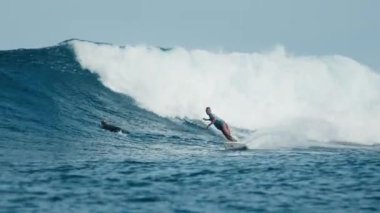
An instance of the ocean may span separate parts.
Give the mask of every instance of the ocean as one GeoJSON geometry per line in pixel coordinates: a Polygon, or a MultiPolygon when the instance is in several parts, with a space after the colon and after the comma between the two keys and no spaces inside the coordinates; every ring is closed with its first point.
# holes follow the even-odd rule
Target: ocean
{"type": "Polygon", "coordinates": [[[281,46],[263,53],[215,52],[197,49],[191,50],[179,47],[164,48],[141,45],[133,46],[122,46],[78,40],[68,40],[51,47],[0,51],[0,212],[263,212],[380,212],[380,73],[348,57],[338,55],[320,56],[299,56],[289,53],[281,46]],[[228,123],[236,137],[250,148],[244,151],[225,151],[223,144],[226,140],[214,127],[206,129],[207,122],[202,121],[207,106],[228,123]],[[128,134],[109,132],[100,127],[101,119],[129,131],[128,134]]]}

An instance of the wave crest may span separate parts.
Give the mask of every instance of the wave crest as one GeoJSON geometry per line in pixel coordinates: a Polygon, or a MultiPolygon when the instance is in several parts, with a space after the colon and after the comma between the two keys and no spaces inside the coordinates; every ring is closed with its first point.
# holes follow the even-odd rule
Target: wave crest
{"type": "Polygon", "coordinates": [[[169,117],[183,117],[198,119],[204,116],[204,106],[211,106],[216,113],[234,126],[249,129],[270,129],[287,132],[314,140],[327,141],[335,140],[344,141],[353,141],[366,144],[379,143],[380,135],[377,129],[380,124],[380,76],[369,68],[347,57],[337,55],[329,56],[294,56],[287,53],[283,47],[279,47],[269,53],[216,53],[203,50],[187,50],[183,48],[176,48],[166,51],[146,46],[131,46],[123,47],[79,41],[71,41],[78,60],[82,67],[98,74],[103,84],[115,91],[133,97],[140,106],[162,116],[169,117]]]}

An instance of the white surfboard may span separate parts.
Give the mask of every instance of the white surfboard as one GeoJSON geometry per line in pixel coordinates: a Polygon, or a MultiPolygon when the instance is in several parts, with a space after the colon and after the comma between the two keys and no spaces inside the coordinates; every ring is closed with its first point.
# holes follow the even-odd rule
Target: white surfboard
{"type": "Polygon", "coordinates": [[[228,150],[244,150],[248,149],[247,145],[243,143],[239,142],[225,142],[224,145],[225,149],[228,150]]]}

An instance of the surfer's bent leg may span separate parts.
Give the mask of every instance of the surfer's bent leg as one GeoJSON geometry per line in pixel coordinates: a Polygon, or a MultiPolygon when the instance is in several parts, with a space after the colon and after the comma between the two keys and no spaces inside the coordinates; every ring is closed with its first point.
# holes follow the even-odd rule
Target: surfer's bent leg
{"type": "Polygon", "coordinates": [[[236,141],[231,135],[230,129],[229,128],[227,124],[225,123],[224,123],[222,131],[226,138],[230,141],[234,142],[236,141]]]}
{"type": "Polygon", "coordinates": [[[224,122],[215,122],[214,124],[217,129],[221,131],[226,138],[227,139],[232,142],[236,141],[231,135],[230,131],[227,124],[224,122]]]}

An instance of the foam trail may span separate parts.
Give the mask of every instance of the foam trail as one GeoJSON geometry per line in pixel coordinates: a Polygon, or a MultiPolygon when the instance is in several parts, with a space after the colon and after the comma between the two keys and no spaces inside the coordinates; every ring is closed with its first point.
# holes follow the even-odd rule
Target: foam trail
{"type": "Polygon", "coordinates": [[[72,44],[78,60],[82,67],[98,74],[103,84],[115,91],[126,94],[134,98],[139,105],[162,116],[171,117],[187,117],[195,120],[204,117],[204,107],[211,106],[214,112],[236,127],[261,130],[266,129],[275,132],[286,132],[297,137],[321,141],[339,140],[367,144],[372,144],[380,142],[380,87],[380,75],[369,68],[349,58],[337,55],[318,57],[300,57],[287,54],[282,46],[269,53],[215,53],[202,50],[187,50],[179,47],[169,51],[162,51],[158,48],[143,46],[134,46],[120,47],[73,40],[72,44]]]}

